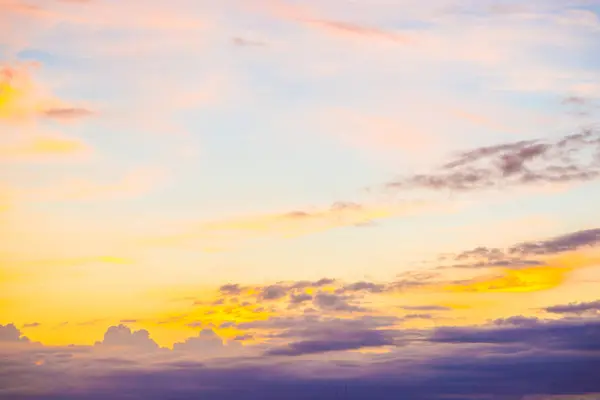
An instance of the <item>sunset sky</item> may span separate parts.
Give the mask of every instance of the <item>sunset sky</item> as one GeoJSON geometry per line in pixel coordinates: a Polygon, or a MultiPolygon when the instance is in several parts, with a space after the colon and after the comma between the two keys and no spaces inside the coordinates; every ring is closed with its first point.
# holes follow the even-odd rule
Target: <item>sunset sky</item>
{"type": "Polygon", "coordinates": [[[0,399],[413,399],[599,400],[600,391],[600,0],[0,0],[0,399]]]}

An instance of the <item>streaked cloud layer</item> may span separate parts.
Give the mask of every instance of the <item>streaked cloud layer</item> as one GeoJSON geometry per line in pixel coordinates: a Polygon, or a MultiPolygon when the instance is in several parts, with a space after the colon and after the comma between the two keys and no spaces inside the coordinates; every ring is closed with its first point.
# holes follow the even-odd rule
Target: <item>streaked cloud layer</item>
{"type": "Polygon", "coordinates": [[[259,0],[237,1],[0,0],[0,399],[190,399],[194,398],[305,399],[460,399],[555,400],[600,398],[600,302],[597,288],[600,281],[600,71],[597,53],[600,36],[600,4],[594,1],[342,0],[259,0]]]}

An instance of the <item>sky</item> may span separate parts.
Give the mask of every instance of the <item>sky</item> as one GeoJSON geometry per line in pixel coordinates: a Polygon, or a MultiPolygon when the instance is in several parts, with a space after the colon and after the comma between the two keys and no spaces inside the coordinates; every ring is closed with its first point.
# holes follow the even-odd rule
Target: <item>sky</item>
{"type": "Polygon", "coordinates": [[[0,0],[0,399],[398,399],[600,400],[600,2],[596,0],[126,0],[0,0]]]}

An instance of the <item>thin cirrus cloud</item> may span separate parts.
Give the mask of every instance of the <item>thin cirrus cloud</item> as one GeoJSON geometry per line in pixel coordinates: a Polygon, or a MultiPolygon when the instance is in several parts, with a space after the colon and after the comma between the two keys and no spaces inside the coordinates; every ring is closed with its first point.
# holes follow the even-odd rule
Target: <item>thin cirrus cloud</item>
{"type": "Polygon", "coordinates": [[[260,10],[269,14],[277,18],[293,22],[331,34],[346,37],[363,38],[388,41],[402,44],[406,44],[410,42],[410,37],[402,33],[387,30],[374,26],[349,21],[345,21],[325,18],[319,15],[319,9],[306,5],[293,5],[287,2],[279,1],[273,1],[259,2],[255,6],[260,10]]]}
{"type": "Polygon", "coordinates": [[[227,247],[232,243],[262,237],[291,238],[325,231],[341,227],[359,227],[376,220],[410,214],[427,205],[417,200],[416,202],[401,202],[377,205],[362,204],[351,202],[335,202],[329,209],[303,210],[298,210],[277,214],[269,214],[218,221],[208,221],[167,236],[145,239],[141,241],[151,246],[164,246],[183,245],[200,240],[212,240],[227,247]]]}
{"type": "Polygon", "coordinates": [[[0,161],[42,161],[58,159],[62,160],[71,159],[80,159],[92,152],[91,148],[81,140],[57,136],[38,136],[30,139],[13,141],[0,145],[0,161]]]}

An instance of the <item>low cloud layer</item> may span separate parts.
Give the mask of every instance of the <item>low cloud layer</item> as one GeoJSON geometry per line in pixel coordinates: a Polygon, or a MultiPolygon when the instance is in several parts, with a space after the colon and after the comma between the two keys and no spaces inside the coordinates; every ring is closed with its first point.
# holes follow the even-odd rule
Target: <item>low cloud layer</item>
{"type": "MultiPolygon", "coordinates": [[[[273,322],[270,327],[278,326],[284,329],[261,356],[244,356],[233,363],[202,364],[180,356],[204,353],[207,348],[195,346],[195,339],[143,366],[139,364],[139,359],[120,356],[108,358],[81,348],[33,348],[1,358],[2,373],[0,379],[4,394],[17,398],[72,399],[156,399],[165,398],[192,399],[201,396],[229,399],[242,397],[252,399],[326,399],[338,397],[353,399],[385,399],[400,396],[418,400],[489,398],[499,399],[550,398],[577,394],[589,396],[600,391],[596,373],[600,365],[600,325],[597,319],[573,318],[545,320],[515,316],[480,326],[442,327],[427,331],[389,328],[397,322],[390,318],[362,317],[352,320],[310,318],[273,322]],[[384,353],[358,354],[353,351],[372,347],[386,349],[384,353]],[[18,378],[25,372],[34,385],[20,386],[18,378]],[[288,344],[276,344],[283,339],[289,340],[288,344]]],[[[136,334],[121,327],[111,327],[105,338],[120,337],[116,342],[120,345],[136,334]]],[[[214,333],[205,331],[199,337],[218,346],[214,333]]]]}

